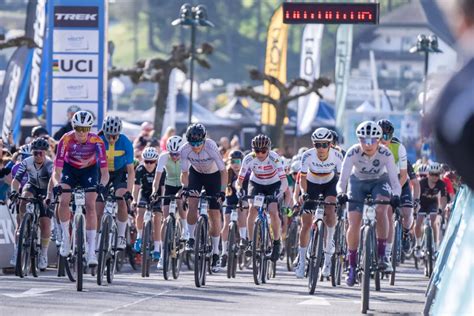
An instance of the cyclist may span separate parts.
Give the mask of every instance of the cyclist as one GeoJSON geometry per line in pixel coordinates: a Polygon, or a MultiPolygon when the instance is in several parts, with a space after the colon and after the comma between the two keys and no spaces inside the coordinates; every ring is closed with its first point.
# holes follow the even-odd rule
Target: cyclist
{"type": "MultiPolygon", "coordinates": [[[[302,157],[301,178],[301,189],[304,199],[318,200],[320,193],[324,196],[326,202],[336,202],[336,186],[341,168],[343,159],[342,154],[331,146],[333,139],[333,135],[330,130],[323,128],[318,128],[313,133],[311,137],[314,148],[310,149],[304,153],[302,157]]],[[[295,271],[297,278],[303,278],[305,270],[307,248],[310,236],[310,231],[313,221],[313,213],[316,208],[315,202],[310,201],[305,201],[302,208],[302,224],[299,243],[299,261],[295,271]]],[[[335,250],[333,237],[335,232],[336,219],[335,206],[325,206],[325,214],[324,221],[327,227],[326,241],[323,245],[325,256],[322,275],[326,277],[330,275],[331,263],[331,258],[335,250]]]]}
{"type": "MultiPolygon", "coordinates": [[[[401,200],[401,210],[403,231],[402,238],[402,246],[404,251],[408,251],[410,247],[410,238],[409,231],[412,224],[413,204],[412,195],[408,178],[408,171],[407,154],[405,146],[396,138],[393,135],[395,130],[393,124],[388,119],[383,119],[376,122],[382,128],[382,136],[381,143],[390,149],[393,156],[398,167],[399,180],[402,187],[401,200]]],[[[388,239],[386,249],[386,256],[390,259],[394,234],[394,224],[393,209],[389,207],[388,212],[389,227],[388,239]]],[[[393,268],[390,264],[386,272],[392,272],[393,268]]]]}
{"type": "MultiPolygon", "coordinates": [[[[118,211],[117,216],[117,227],[118,235],[117,248],[123,251],[126,247],[126,242],[125,235],[128,219],[127,200],[132,198],[131,192],[133,187],[133,183],[135,176],[135,170],[133,164],[133,147],[132,142],[128,139],[126,135],[122,134],[122,121],[117,116],[108,116],[103,120],[102,130],[98,133],[105,145],[109,172],[109,180],[106,189],[109,194],[111,188],[113,188],[115,196],[124,197],[124,200],[117,200],[118,211]]],[[[104,202],[99,195],[96,209],[97,207],[98,221],[100,222],[104,209],[104,202]]]]}
{"type": "MultiPolygon", "coordinates": [[[[364,121],[357,127],[356,134],[359,140],[358,144],[352,146],[347,152],[343,162],[341,174],[337,185],[338,203],[342,205],[349,200],[345,193],[349,182],[348,192],[351,199],[362,202],[368,193],[378,200],[391,200],[392,207],[399,207],[401,188],[397,173],[397,167],[392,154],[388,148],[379,143],[382,136],[382,129],[374,121],[364,121]]],[[[362,219],[363,203],[350,202],[348,216],[349,226],[347,232],[347,239],[349,263],[349,269],[346,281],[349,286],[354,286],[356,279],[357,251],[359,243],[359,236],[362,219]]],[[[376,205],[376,226],[379,262],[380,268],[384,270],[388,267],[389,263],[388,259],[385,255],[385,250],[388,232],[387,205],[376,205]]]]}
{"type": "MultiPolygon", "coordinates": [[[[171,195],[176,195],[181,189],[181,184],[180,177],[181,173],[180,158],[180,152],[179,150],[183,142],[182,137],[180,136],[171,136],[166,143],[166,151],[161,154],[158,159],[158,164],[153,183],[152,197],[159,196],[161,191],[162,183],[164,183],[164,195],[168,196],[171,195]]],[[[181,200],[177,200],[177,206],[182,229],[182,236],[186,228],[186,214],[183,209],[181,200]]],[[[166,218],[169,214],[170,199],[163,199],[163,218],[166,218]]],[[[163,220],[161,231],[162,233],[165,223],[163,220]]],[[[161,259],[158,264],[158,268],[161,268],[161,259]]]]}
{"type": "MultiPolygon", "coordinates": [[[[74,114],[71,122],[73,127],[73,131],[66,133],[61,139],[58,145],[57,151],[57,155],[54,162],[54,179],[56,186],[54,192],[61,192],[61,189],[69,189],[79,186],[86,188],[96,187],[101,194],[106,194],[105,187],[109,179],[109,174],[107,164],[107,159],[104,142],[97,134],[90,132],[94,121],[92,114],[86,111],[79,111],[74,114]],[[100,169],[100,185],[97,186],[98,182],[97,162],[100,169]]],[[[95,251],[96,247],[97,220],[96,207],[97,192],[86,192],[85,196],[86,202],[86,240],[88,244],[87,255],[87,264],[92,267],[98,264],[95,251]]],[[[69,205],[71,200],[71,193],[64,193],[60,195],[59,202],[58,215],[63,234],[63,240],[60,250],[60,256],[67,257],[70,251],[70,238],[69,227],[71,214],[69,205]]]]}
{"type": "Polygon", "coordinates": [[[418,180],[420,181],[428,176],[429,171],[430,167],[430,165],[428,164],[423,164],[418,167],[417,174],[418,180]]]}
{"type": "MultiPolygon", "coordinates": [[[[189,126],[186,132],[186,138],[187,142],[181,146],[181,181],[183,188],[183,193],[196,196],[204,189],[207,196],[213,197],[209,204],[209,216],[210,224],[209,235],[211,236],[212,252],[212,260],[211,264],[213,272],[218,272],[219,268],[217,264],[219,260],[219,236],[221,229],[221,223],[220,204],[225,200],[225,192],[228,175],[225,165],[216,143],[212,140],[206,137],[206,130],[203,124],[197,123],[189,126]]],[[[190,237],[187,243],[187,249],[190,250],[194,248],[194,236],[195,228],[198,217],[198,199],[192,198],[188,200],[189,210],[187,216],[188,230],[190,237]]]]}
{"type": "Polygon", "coordinates": [[[439,242],[439,228],[437,220],[437,214],[438,210],[444,210],[447,203],[447,196],[445,183],[440,178],[440,176],[442,169],[439,163],[434,162],[429,165],[429,172],[428,177],[423,178],[420,182],[421,197],[420,198],[420,209],[416,220],[415,231],[416,241],[415,256],[420,257],[421,255],[422,234],[423,220],[423,215],[430,216],[431,224],[433,229],[434,243],[434,249],[436,252],[439,242]]]}
{"type": "Polygon", "coordinates": [[[154,250],[152,256],[154,261],[159,261],[161,253],[161,221],[162,217],[160,205],[151,201],[151,197],[153,190],[153,185],[157,168],[157,163],[159,156],[158,151],[153,147],[145,147],[142,153],[143,162],[136,169],[133,191],[134,204],[137,206],[138,210],[136,218],[137,237],[134,246],[135,251],[139,253],[141,251],[144,220],[144,215],[147,207],[151,207],[153,211],[153,230],[154,250]]]}
{"type": "MultiPolygon", "coordinates": [[[[236,186],[244,155],[240,150],[234,150],[230,152],[229,157],[227,171],[228,175],[224,213],[224,224],[221,232],[222,248],[222,252],[220,260],[221,267],[225,267],[227,262],[228,241],[230,218],[230,214],[232,213],[233,207],[229,207],[229,205],[238,205],[238,200],[236,186]]],[[[238,225],[241,240],[247,238],[247,230],[245,221],[246,221],[248,210],[240,210],[238,213],[238,225]]]]}
{"type": "Polygon", "coordinates": [[[341,153],[343,157],[345,157],[346,151],[341,148],[339,142],[339,137],[338,133],[334,130],[330,130],[331,133],[333,137],[332,146],[332,147],[341,153]]]}
{"type": "MultiPolygon", "coordinates": [[[[252,140],[252,146],[253,152],[247,154],[244,158],[242,167],[239,173],[238,186],[238,191],[242,190],[244,178],[248,170],[252,170],[248,189],[250,197],[260,194],[268,196],[273,195],[277,197],[268,204],[268,210],[270,214],[274,240],[271,258],[274,262],[280,257],[281,242],[280,238],[281,226],[277,202],[279,197],[286,191],[288,184],[284,171],[281,157],[275,152],[270,150],[271,146],[271,141],[268,136],[261,134],[256,136],[252,140]]],[[[253,201],[250,201],[250,210],[247,220],[247,227],[249,236],[253,236],[254,223],[258,213],[257,209],[253,206],[253,201]]],[[[249,241],[246,253],[250,257],[252,246],[249,241]]]]}
{"type": "MultiPolygon", "coordinates": [[[[20,148],[20,152],[24,157],[27,152],[26,149],[30,150],[34,155],[24,159],[19,163],[11,185],[12,190],[10,196],[11,201],[15,201],[21,191],[21,196],[29,198],[42,195],[45,201],[50,200],[51,195],[48,189],[53,187],[48,185],[50,185],[53,166],[52,160],[45,155],[49,147],[48,141],[38,137],[31,145],[25,145],[20,148]]],[[[41,250],[39,257],[38,268],[42,270],[46,269],[48,264],[47,252],[51,235],[51,214],[44,205],[40,205],[39,224],[41,232],[40,240],[41,250]]],[[[26,209],[26,202],[21,200],[19,210],[19,222],[20,224],[26,209]]]]}

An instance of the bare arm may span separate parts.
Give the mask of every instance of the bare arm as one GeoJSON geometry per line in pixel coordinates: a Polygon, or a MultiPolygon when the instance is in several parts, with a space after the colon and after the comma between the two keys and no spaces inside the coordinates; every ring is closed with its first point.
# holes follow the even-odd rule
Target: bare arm
{"type": "Polygon", "coordinates": [[[221,183],[220,192],[225,192],[225,190],[227,186],[228,173],[226,168],[224,168],[224,169],[220,171],[221,179],[221,183]]]}
{"type": "Polygon", "coordinates": [[[12,190],[12,191],[16,191],[18,192],[20,186],[20,182],[18,180],[14,179],[13,179],[11,184],[12,190]]]}
{"type": "Polygon", "coordinates": [[[408,179],[408,174],[407,169],[401,169],[400,172],[400,183],[402,187],[403,187],[408,179]]]}
{"type": "Polygon", "coordinates": [[[109,172],[107,167],[102,167],[104,168],[100,168],[100,172],[101,176],[100,184],[103,184],[101,185],[106,186],[109,181],[109,172]]]}
{"type": "MultiPolygon", "coordinates": [[[[189,173],[187,170],[186,172],[182,172],[181,175],[181,181],[183,188],[187,188],[189,184],[189,173]]],[[[221,174],[221,178],[222,180],[222,176],[221,174]]]]}
{"type": "Polygon", "coordinates": [[[133,164],[129,164],[125,167],[127,167],[127,175],[128,173],[127,182],[127,190],[128,192],[132,192],[135,178],[135,171],[134,166],[133,164]]]}
{"type": "Polygon", "coordinates": [[[158,170],[155,174],[154,180],[153,183],[153,192],[152,194],[158,193],[159,191],[159,185],[161,181],[162,172],[158,172],[158,170]]]}

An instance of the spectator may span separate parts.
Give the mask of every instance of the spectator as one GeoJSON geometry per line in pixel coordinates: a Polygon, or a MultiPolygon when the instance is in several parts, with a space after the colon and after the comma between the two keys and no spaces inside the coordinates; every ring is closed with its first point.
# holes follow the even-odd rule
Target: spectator
{"type": "Polygon", "coordinates": [[[139,135],[135,140],[133,144],[134,145],[134,149],[139,151],[141,152],[152,138],[154,133],[154,128],[152,123],[148,122],[144,122],[141,126],[141,131],[139,135]]]}
{"type": "Polygon", "coordinates": [[[221,137],[219,143],[220,146],[219,149],[223,157],[223,160],[226,161],[230,152],[230,142],[228,138],[229,137],[221,137]]]}
{"type": "Polygon", "coordinates": [[[71,120],[73,116],[76,112],[80,111],[81,109],[80,107],[76,105],[71,105],[67,110],[67,123],[58,130],[53,136],[53,137],[57,142],[61,139],[63,135],[71,131],[72,131],[73,127],[72,128],[71,120]]]}
{"type": "Polygon", "coordinates": [[[166,151],[166,147],[167,141],[170,137],[175,135],[176,133],[176,132],[175,128],[171,127],[168,127],[166,130],[165,134],[162,137],[160,141],[160,148],[162,152],[166,151]]]}
{"type": "Polygon", "coordinates": [[[241,150],[239,138],[237,135],[234,135],[230,143],[231,149],[231,151],[237,150],[241,150]]]}

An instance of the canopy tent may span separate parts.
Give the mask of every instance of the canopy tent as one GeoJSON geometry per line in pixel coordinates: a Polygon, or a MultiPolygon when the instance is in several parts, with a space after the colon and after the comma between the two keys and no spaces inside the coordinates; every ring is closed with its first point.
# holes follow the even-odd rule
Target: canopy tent
{"type": "MultiPolygon", "coordinates": [[[[336,125],[335,111],[334,107],[328,103],[320,99],[318,110],[316,114],[313,119],[312,128],[315,128],[323,126],[332,127],[336,125]]],[[[288,108],[288,115],[291,122],[286,126],[290,126],[295,129],[296,123],[296,119],[297,115],[296,110],[288,108]]]]}
{"type": "Polygon", "coordinates": [[[244,106],[242,102],[241,98],[234,97],[228,104],[222,108],[214,112],[218,117],[229,119],[233,121],[239,122],[243,126],[254,126],[258,124],[258,118],[256,114],[250,109],[244,106]]]}

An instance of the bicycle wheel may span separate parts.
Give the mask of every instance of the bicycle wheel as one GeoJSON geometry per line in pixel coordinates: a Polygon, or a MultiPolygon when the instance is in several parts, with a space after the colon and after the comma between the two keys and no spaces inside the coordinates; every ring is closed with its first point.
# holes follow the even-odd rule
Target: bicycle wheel
{"type": "Polygon", "coordinates": [[[294,268],[294,264],[293,264],[298,253],[298,237],[297,239],[298,231],[298,224],[294,218],[289,225],[287,237],[285,242],[286,244],[285,246],[287,254],[286,259],[287,266],[287,270],[291,272],[294,268]]]}
{"type": "Polygon", "coordinates": [[[75,223],[76,229],[75,233],[76,251],[76,258],[75,267],[77,276],[76,279],[76,287],[77,291],[82,291],[83,287],[84,262],[84,258],[83,258],[85,246],[84,241],[84,230],[85,232],[84,216],[80,215],[75,217],[76,225],[75,223]]]}
{"type": "Polygon", "coordinates": [[[103,277],[105,273],[105,268],[108,250],[109,248],[109,240],[111,223],[111,219],[108,215],[104,215],[102,218],[100,231],[99,248],[98,258],[97,275],[97,284],[102,286],[103,277]]]}
{"type": "Polygon", "coordinates": [[[194,251],[194,256],[195,260],[194,265],[194,278],[196,287],[200,287],[205,284],[206,269],[207,263],[207,233],[208,235],[206,221],[205,217],[201,216],[198,221],[196,229],[196,237],[194,251]]]}
{"type": "Polygon", "coordinates": [[[361,313],[366,314],[369,307],[369,299],[371,268],[371,263],[373,255],[372,234],[372,227],[366,225],[363,230],[362,239],[362,252],[361,256],[362,260],[361,281],[361,297],[361,313]]]}
{"type": "Polygon", "coordinates": [[[183,254],[184,244],[182,243],[181,236],[182,229],[180,221],[175,219],[176,224],[174,230],[174,238],[172,247],[171,258],[171,264],[173,277],[174,279],[178,279],[180,272],[183,260],[183,254]]]}
{"type": "Polygon", "coordinates": [[[112,223],[111,230],[111,237],[109,251],[109,255],[107,256],[106,263],[106,273],[107,281],[110,285],[113,281],[114,275],[115,275],[115,271],[117,264],[118,254],[123,251],[118,250],[117,245],[118,247],[118,234],[117,225],[114,223],[112,223]]]}
{"type": "Polygon", "coordinates": [[[340,284],[341,268],[342,264],[341,257],[342,252],[341,251],[341,244],[343,236],[341,238],[341,223],[339,220],[337,224],[336,224],[334,237],[335,251],[331,259],[331,273],[330,271],[331,279],[331,283],[333,287],[334,287],[340,284]]]}
{"type": "Polygon", "coordinates": [[[151,262],[152,232],[152,225],[151,221],[147,221],[145,225],[145,228],[143,233],[142,242],[141,256],[142,262],[141,270],[142,274],[142,277],[149,277],[149,271],[151,262]]]}
{"type": "Polygon", "coordinates": [[[31,266],[30,259],[31,261],[32,237],[32,228],[34,219],[32,214],[26,212],[20,227],[19,239],[17,247],[17,256],[15,273],[22,278],[26,276],[31,266]]]}
{"type": "Polygon", "coordinates": [[[32,233],[31,251],[30,254],[31,255],[30,270],[33,276],[33,277],[37,278],[38,276],[38,265],[37,267],[38,262],[38,258],[40,249],[40,245],[38,243],[38,232],[37,227],[34,227],[32,233]]]}
{"type": "Polygon", "coordinates": [[[231,222],[230,225],[228,237],[228,242],[227,257],[228,255],[227,264],[227,278],[235,278],[236,269],[237,261],[237,250],[238,246],[237,241],[237,226],[235,222],[231,222]]]}
{"type": "Polygon", "coordinates": [[[434,254],[433,247],[433,235],[431,226],[427,225],[426,226],[424,230],[424,231],[426,242],[426,250],[425,254],[426,266],[425,268],[427,272],[426,271],[426,275],[429,279],[431,277],[433,270],[433,252],[434,254]]]}
{"type": "Polygon", "coordinates": [[[321,265],[323,261],[323,249],[324,229],[324,225],[322,221],[318,221],[317,226],[317,231],[313,231],[313,237],[311,243],[310,254],[310,258],[308,270],[308,285],[310,294],[314,294],[317,283],[319,276],[319,272],[321,265]]]}
{"type": "Polygon", "coordinates": [[[390,284],[392,287],[395,283],[396,268],[401,249],[401,235],[402,231],[401,224],[399,220],[398,219],[395,223],[394,234],[394,241],[392,247],[392,251],[391,264],[393,268],[393,270],[391,274],[390,275],[390,284]]]}
{"type": "Polygon", "coordinates": [[[262,221],[259,218],[254,225],[253,239],[252,246],[252,266],[254,282],[256,285],[260,285],[262,278],[266,278],[262,274],[263,268],[265,261],[265,247],[263,233],[262,229],[263,225],[262,221]]]}
{"type": "Polygon", "coordinates": [[[173,246],[174,240],[174,221],[172,217],[168,217],[166,220],[166,223],[164,227],[165,229],[163,245],[163,276],[165,280],[168,280],[168,274],[171,270],[171,254],[173,246]]]}

